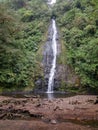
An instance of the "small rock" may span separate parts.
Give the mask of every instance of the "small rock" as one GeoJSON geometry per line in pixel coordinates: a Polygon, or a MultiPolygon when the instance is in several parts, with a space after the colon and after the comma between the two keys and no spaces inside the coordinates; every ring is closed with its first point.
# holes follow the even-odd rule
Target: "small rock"
{"type": "Polygon", "coordinates": [[[81,102],[80,102],[76,100],[77,101],[75,101],[70,102],[69,100],[69,104],[76,105],[77,104],[81,104],[81,102]]]}
{"type": "Polygon", "coordinates": [[[52,103],[52,100],[48,100],[49,103],[52,103]]]}
{"type": "Polygon", "coordinates": [[[98,104],[98,99],[96,99],[96,102],[95,100],[94,104],[98,104]]]}
{"type": "Polygon", "coordinates": [[[51,124],[56,124],[57,123],[56,120],[51,120],[51,124]]]}
{"type": "Polygon", "coordinates": [[[52,121],[48,118],[44,118],[42,115],[42,119],[41,117],[42,121],[48,123],[52,121]]]}
{"type": "Polygon", "coordinates": [[[59,106],[56,106],[54,109],[55,112],[58,108],[59,110],[59,106]]]}
{"type": "Polygon", "coordinates": [[[0,104],[0,108],[1,107],[4,105],[0,104]]]}
{"type": "Polygon", "coordinates": [[[94,103],[94,100],[90,99],[88,99],[89,104],[90,103],[94,103]]]}
{"type": "Polygon", "coordinates": [[[63,110],[63,108],[59,108],[59,110],[63,110]]]}
{"type": "Polygon", "coordinates": [[[40,107],[42,105],[40,103],[36,105],[36,107],[40,107]]]}

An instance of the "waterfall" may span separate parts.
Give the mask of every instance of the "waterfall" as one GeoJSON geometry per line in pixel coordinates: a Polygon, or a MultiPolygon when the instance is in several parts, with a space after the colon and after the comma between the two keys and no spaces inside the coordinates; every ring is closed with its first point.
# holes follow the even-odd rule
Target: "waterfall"
{"type": "Polygon", "coordinates": [[[57,51],[57,45],[56,38],[57,32],[56,23],[54,19],[52,19],[52,27],[53,31],[52,44],[53,56],[52,67],[51,67],[49,76],[48,87],[47,93],[53,93],[54,77],[55,75],[56,65],[57,51]]]}
{"type": "Polygon", "coordinates": [[[56,3],[56,0],[48,0],[50,5],[52,5],[56,3]]]}

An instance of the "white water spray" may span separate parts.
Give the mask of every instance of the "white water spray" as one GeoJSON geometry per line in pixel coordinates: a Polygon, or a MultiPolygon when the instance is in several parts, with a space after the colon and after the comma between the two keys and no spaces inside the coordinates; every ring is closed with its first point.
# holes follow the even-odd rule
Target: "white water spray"
{"type": "Polygon", "coordinates": [[[49,0],[49,4],[52,5],[56,3],[56,0],[49,0]]]}
{"type": "Polygon", "coordinates": [[[47,93],[53,93],[54,77],[55,75],[56,65],[57,51],[57,43],[56,38],[57,32],[56,23],[54,19],[52,19],[52,26],[53,32],[52,43],[53,57],[52,66],[50,72],[49,78],[48,87],[47,93]]]}

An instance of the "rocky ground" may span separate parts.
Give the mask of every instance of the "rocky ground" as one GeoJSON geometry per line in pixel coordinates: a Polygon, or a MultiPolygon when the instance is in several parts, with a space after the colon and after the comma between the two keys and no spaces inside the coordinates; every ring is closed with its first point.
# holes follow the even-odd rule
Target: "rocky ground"
{"type": "Polygon", "coordinates": [[[79,95],[77,96],[70,97],[66,98],[60,98],[49,100],[51,99],[42,99],[38,97],[30,97],[26,96],[25,98],[17,98],[0,96],[0,130],[22,130],[20,129],[27,130],[98,130],[98,100],[97,96],[87,95],[79,95]]]}

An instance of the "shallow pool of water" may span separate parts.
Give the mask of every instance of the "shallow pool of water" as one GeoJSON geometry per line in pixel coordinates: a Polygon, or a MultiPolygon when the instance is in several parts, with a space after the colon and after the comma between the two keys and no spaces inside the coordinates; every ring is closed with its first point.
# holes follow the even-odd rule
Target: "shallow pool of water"
{"type": "Polygon", "coordinates": [[[31,97],[38,97],[51,99],[56,98],[64,98],[76,95],[74,94],[70,94],[66,92],[55,91],[54,93],[48,93],[41,91],[33,92],[31,91],[27,92],[16,91],[12,92],[4,92],[1,94],[0,95],[5,96],[15,97],[18,98],[31,97]]]}

